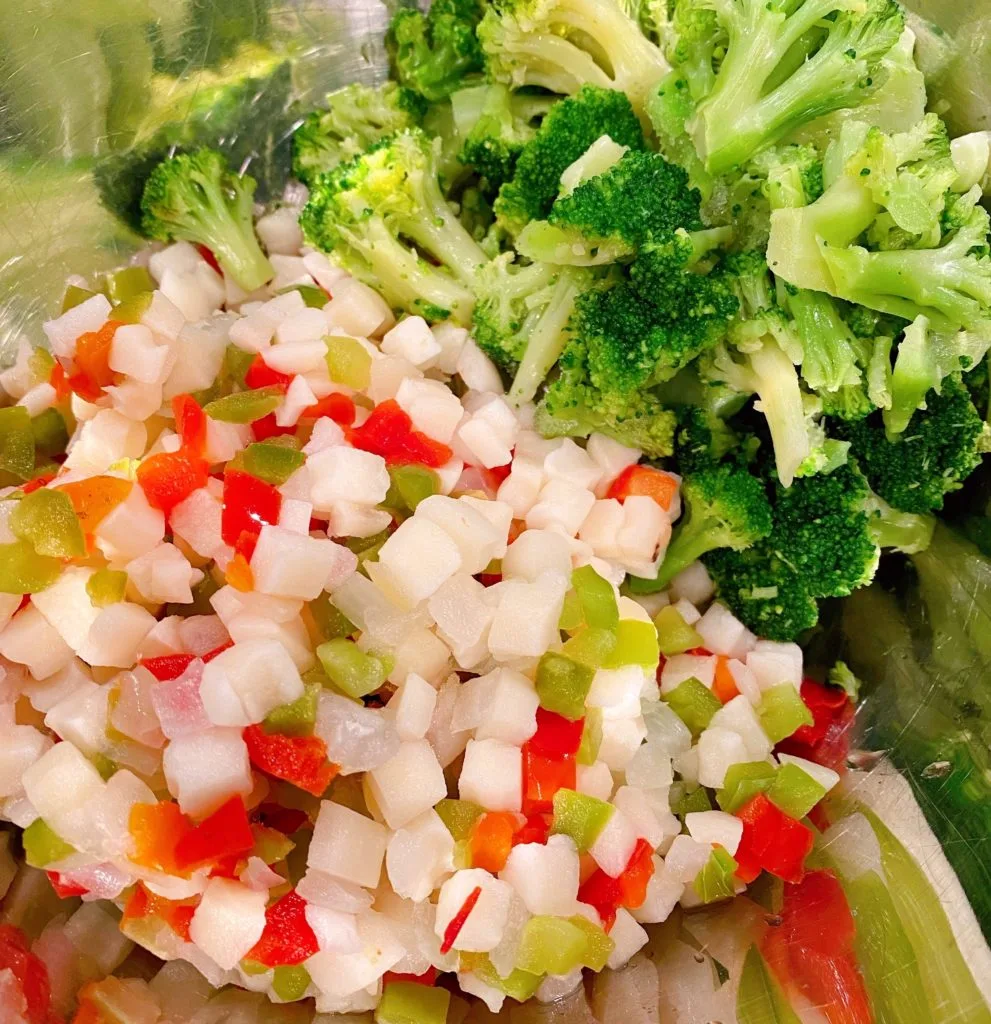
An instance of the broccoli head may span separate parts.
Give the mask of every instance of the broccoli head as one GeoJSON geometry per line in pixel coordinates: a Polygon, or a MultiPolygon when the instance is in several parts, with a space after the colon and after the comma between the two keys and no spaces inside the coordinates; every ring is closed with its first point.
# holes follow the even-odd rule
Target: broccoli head
{"type": "Polygon", "coordinates": [[[957,374],[944,378],[940,392],[932,391],[926,397],[926,408],[914,413],[905,431],[892,440],[887,439],[881,414],[876,413],[858,422],[838,424],[838,433],[847,438],[871,486],[878,495],[896,509],[921,514],[941,509],[947,493],[959,489],[964,481],[980,464],[983,452],[987,450],[987,426],[971,402],[969,393],[957,374]]]}
{"type": "Polygon", "coordinates": [[[642,150],[645,146],[643,131],[629,100],[622,92],[588,85],[573,96],[554,104],[544,118],[534,138],[525,145],[518,159],[512,179],[504,184],[494,205],[499,223],[512,235],[518,235],[529,221],[545,219],[560,191],[562,173],[604,135],[611,137],[617,144],[633,150],[642,150]]]}
{"type": "Polygon", "coordinates": [[[230,171],[223,155],[215,150],[203,149],[190,154],[181,154],[160,163],[149,176],[142,195],[143,229],[148,237],[164,241],[183,240],[209,248],[225,273],[247,292],[254,291],[274,276],[274,269],[262,249],[255,233],[253,218],[254,179],[246,175],[236,175],[230,171]]]}
{"type": "Polygon", "coordinates": [[[564,264],[592,265],[608,263],[633,254],[649,240],[668,240],[677,229],[697,230],[703,227],[699,212],[700,198],[698,191],[689,187],[687,173],[658,154],[634,150],[625,154],[607,170],[582,182],[569,194],[555,201],[546,220],[528,223],[517,240],[517,250],[529,258],[564,264]]]}
{"type": "Polygon", "coordinates": [[[426,14],[412,8],[400,8],[393,17],[386,38],[396,76],[399,82],[431,102],[441,101],[464,84],[466,76],[483,70],[484,58],[476,33],[477,24],[484,11],[484,0],[434,0],[426,14]]]}
{"type": "Polygon", "coordinates": [[[662,52],[641,33],[639,27],[615,0],[494,0],[478,26],[478,37],[485,52],[487,72],[492,79],[516,86],[532,85],[565,95],[577,93],[585,84],[614,89],[626,94],[641,113],[647,93],[669,69],[662,52]]]}
{"type": "Polygon", "coordinates": [[[738,551],[747,548],[770,534],[772,527],[771,509],[763,482],[742,468],[718,466],[685,476],[681,491],[686,513],[677,527],[667,548],[656,579],[631,581],[631,588],[640,593],[654,592],[665,588],[678,573],[710,551],[727,547],[738,551]]]}
{"type": "Polygon", "coordinates": [[[438,178],[439,144],[415,129],[383,139],[357,158],[318,178],[299,220],[309,243],[331,254],[352,273],[379,289],[391,304],[438,320],[448,315],[462,323],[468,323],[474,298],[471,289],[477,270],[488,259],[443,196],[438,178]]]}
{"type": "Polygon", "coordinates": [[[303,182],[312,182],[320,174],[330,171],[340,163],[352,159],[380,139],[401,130],[418,126],[422,121],[426,105],[420,96],[408,89],[390,82],[376,88],[356,83],[329,94],[326,99],[326,108],[312,112],[296,130],[293,136],[293,173],[303,182]]]}
{"type": "Polygon", "coordinates": [[[896,0],[870,0],[854,6],[839,0],[802,0],[796,3],[760,0],[684,0],[683,20],[692,9],[713,10],[717,26],[713,27],[707,14],[699,14],[693,45],[677,48],[678,70],[688,75],[688,66],[699,93],[706,88],[687,127],[709,172],[720,175],[746,163],[752,156],[805,123],[835,110],[857,106],[864,99],[872,75],[901,35],[905,20],[896,0]],[[717,69],[713,66],[721,33],[726,43],[717,69]]]}
{"type": "Polygon", "coordinates": [[[548,385],[537,409],[535,424],[537,430],[546,437],[570,436],[586,437],[595,432],[602,433],[628,446],[639,449],[651,457],[658,458],[672,454],[676,421],[674,413],[664,408],[657,396],[648,390],[630,389],[615,386],[603,388],[597,387],[590,378],[585,350],[581,340],[573,337],[566,346],[558,364],[558,374],[548,385]]]}

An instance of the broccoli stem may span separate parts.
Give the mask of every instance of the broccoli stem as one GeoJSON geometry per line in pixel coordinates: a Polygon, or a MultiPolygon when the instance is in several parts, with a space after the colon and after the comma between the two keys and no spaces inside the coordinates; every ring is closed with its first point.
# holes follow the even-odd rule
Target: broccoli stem
{"type": "Polygon", "coordinates": [[[802,376],[811,389],[834,392],[844,385],[856,385],[862,377],[857,362],[855,340],[830,297],[822,293],[800,290],[788,296],[787,302],[802,344],[803,356],[801,364],[802,376]]]}
{"type": "Polygon", "coordinates": [[[510,402],[520,405],[533,399],[538,387],[560,356],[567,340],[566,328],[580,290],[580,279],[566,269],[562,269],[554,286],[549,302],[540,314],[537,322],[529,333],[527,345],[509,393],[510,402]]]}
{"type": "Polygon", "coordinates": [[[709,551],[721,546],[720,542],[713,540],[713,532],[721,526],[719,520],[714,518],[691,516],[677,527],[667,548],[656,578],[652,580],[637,579],[636,593],[654,593],[666,588],[677,575],[709,551]]]}
{"type": "Polygon", "coordinates": [[[749,355],[750,363],[755,379],[754,383],[771,436],[775,454],[776,467],[780,481],[786,488],[791,485],[799,467],[810,453],[811,447],[798,375],[792,362],[776,343],[768,339],[749,355]]]}

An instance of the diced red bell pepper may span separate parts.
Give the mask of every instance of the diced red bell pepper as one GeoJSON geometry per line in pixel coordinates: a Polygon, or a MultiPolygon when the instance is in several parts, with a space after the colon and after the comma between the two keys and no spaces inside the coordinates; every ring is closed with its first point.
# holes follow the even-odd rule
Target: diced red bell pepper
{"type": "Polygon", "coordinates": [[[305,916],[306,902],[292,889],[265,910],[266,923],[261,937],[253,948],[246,955],[246,959],[257,962],[269,967],[298,965],[319,951],[316,937],[305,916]]]}
{"type": "Polygon", "coordinates": [[[73,898],[86,895],[89,891],[86,887],[74,882],[67,882],[63,881],[62,876],[57,872],[47,870],[46,874],[57,896],[61,899],[73,898]]]}
{"type": "Polygon", "coordinates": [[[398,465],[418,463],[431,468],[438,468],[451,460],[454,454],[448,446],[435,441],[413,427],[411,418],[394,400],[390,399],[377,406],[362,425],[351,430],[349,439],[354,447],[380,455],[391,465],[398,465]]]}
{"type": "Polygon", "coordinates": [[[276,422],[276,413],[271,413],[251,423],[252,433],[256,441],[263,441],[276,436],[293,435],[296,430],[296,426],[281,426],[276,422]]]}
{"type": "Polygon", "coordinates": [[[202,458],[206,449],[207,439],[207,417],[199,403],[189,394],[182,394],[174,397],[172,401],[172,408],[177,432],[181,440],[183,449],[196,458],[202,458]]]}
{"type": "Polygon", "coordinates": [[[257,809],[256,813],[259,823],[280,832],[284,835],[289,836],[311,823],[305,811],[295,808],[289,808],[276,803],[262,803],[257,809]]]}
{"type": "Polygon", "coordinates": [[[177,678],[185,672],[194,659],[194,655],[186,654],[174,654],[154,657],[141,660],[140,665],[148,669],[158,681],[169,681],[177,678]]]}
{"type": "Polygon", "coordinates": [[[49,379],[49,383],[55,391],[57,405],[63,402],[71,395],[72,391],[67,378],[64,367],[60,362],[57,361],[53,364],[49,379]]]}
{"type": "Polygon", "coordinates": [[[120,321],[108,320],[99,330],[82,334],[77,340],[73,360],[77,371],[68,378],[68,384],[78,395],[88,401],[95,401],[103,395],[103,389],[113,383],[115,376],[109,365],[110,352],[116,330],[123,325],[120,321]]]}
{"type": "Polygon", "coordinates": [[[251,762],[263,772],[288,782],[315,796],[321,796],[338,772],[338,766],[328,762],[326,743],[317,736],[287,736],[275,733],[267,733],[260,725],[253,725],[246,728],[243,733],[251,762]]]}
{"type": "Polygon", "coordinates": [[[215,272],[223,276],[223,272],[216,258],[211,249],[205,245],[197,243],[196,248],[201,256],[210,266],[215,272]]]}
{"type": "Polygon", "coordinates": [[[764,793],[759,793],[735,813],[744,823],[742,838],[734,859],[738,862],[737,876],[745,882],[751,882],[764,870],[788,882],[799,883],[804,875],[804,864],[813,844],[813,832],[803,824],[787,815],[773,804],[764,793]]]}
{"type": "Polygon", "coordinates": [[[160,801],[154,804],[135,804],[130,811],[129,830],[134,842],[134,851],[130,858],[137,864],[170,874],[180,875],[184,873],[176,858],[176,848],[193,826],[189,822],[176,803],[169,801],[160,801]]]}
{"type": "Polygon", "coordinates": [[[183,835],[175,847],[175,862],[180,869],[188,871],[230,857],[237,857],[250,852],[254,846],[254,840],[242,797],[237,795],[228,800],[216,811],[183,835]]]}
{"type": "Polygon", "coordinates": [[[231,640],[228,641],[211,650],[203,655],[201,659],[204,663],[208,663],[220,655],[220,654],[234,646],[234,642],[231,640]]]}
{"type": "Polygon", "coordinates": [[[482,868],[496,874],[504,868],[513,845],[513,837],[518,828],[517,816],[509,812],[485,812],[475,822],[469,840],[469,848],[472,867],[482,868]]]}
{"type": "Polygon", "coordinates": [[[56,1019],[51,1014],[51,991],[47,968],[44,962],[31,951],[27,938],[21,930],[9,924],[2,924],[0,928],[0,970],[11,972],[24,997],[27,1024],[55,1024],[56,1019]]]}
{"type": "Polygon", "coordinates": [[[332,393],[320,400],[315,404],[304,409],[301,415],[300,419],[310,419],[329,418],[340,425],[345,427],[352,426],[356,416],[356,409],[354,401],[348,395],[341,393],[332,393]]]}
{"type": "Polygon", "coordinates": [[[423,985],[429,987],[434,986],[440,973],[436,967],[431,966],[429,969],[421,974],[410,974],[387,971],[383,977],[383,985],[387,985],[391,982],[406,982],[423,985]]]}
{"type": "Polygon", "coordinates": [[[632,465],[623,470],[609,487],[606,497],[623,501],[630,496],[645,496],[651,498],[666,511],[670,508],[673,499],[677,493],[679,485],[677,480],[672,474],[643,465],[632,465]]]}
{"type": "Polygon", "coordinates": [[[649,843],[644,838],[639,838],[625,869],[619,879],[622,897],[621,905],[629,909],[641,907],[646,898],[648,884],[654,872],[653,851],[649,843]]]}
{"type": "Polygon", "coordinates": [[[461,907],[445,928],[443,939],[440,948],[440,954],[446,954],[451,950],[467,919],[477,903],[481,895],[481,886],[476,886],[469,894],[461,907]]]}
{"type": "Polygon", "coordinates": [[[597,867],[590,877],[579,887],[578,900],[595,908],[602,919],[615,918],[616,909],[621,905],[623,897],[622,885],[618,878],[613,878],[597,867]]]}
{"type": "Polygon", "coordinates": [[[576,789],[576,764],[573,757],[548,757],[539,753],[531,747],[529,741],[522,747],[523,783],[523,812],[526,817],[536,813],[550,813],[553,809],[553,796],[560,789],[576,789]]]}
{"type": "Polygon", "coordinates": [[[260,532],[263,524],[277,525],[281,509],[282,497],[277,488],[242,470],[228,469],[224,476],[223,503],[221,526],[223,541],[232,546],[237,544],[243,532],[256,537],[260,532]]]}
{"type": "Polygon", "coordinates": [[[561,758],[576,755],[580,747],[584,725],[584,718],[573,721],[539,706],[536,713],[537,728],[536,733],[526,742],[532,751],[551,758],[561,758]]]}
{"type": "Polygon", "coordinates": [[[250,364],[245,375],[245,387],[251,390],[271,386],[280,386],[286,388],[292,383],[293,375],[278,371],[268,366],[260,352],[250,364]]]}
{"type": "Polygon", "coordinates": [[[873,1024],[874,1018],[865,984],[856,959],[855,944],[856,925],[842,888],[831,871],[816,870],[807,873],[801,883],[784,887],[783,899],[776,926],[769,928],[762,943],[762,952],[781,984],[786,987],[792,984],[823,1013],[830,1024],[873,1024]]]}
{"type": "Polygon", "coordinates": [[[524,824],[513,834],[513,845],[530,844],[546,844],[552,823],[552,814],[530,814],[526,819],[524,824]]]}
{"type": "Polygon", "coordinates": [[[124,921],[154,916],[163,921],[184,940],[190,941],[189,928],[198,900],[191,902],[179,902],[168,900],[150,892],[139,882],[134,889],[123,911],[122,917],[124,921]]]}
{"type": "Polygon", "coordinates": [[[712,691],[724,705],[740,694],[734,678],[728,667],[728,658],[719,654],[717,658],[712,691]]]}
{"type": "Polygon", "coordinates": [[[205,486],[209,478],[209,468],[206,461],[181,449],[176,452],[163,452],[152,455],[143,461],[137,471],[137,482],[141,486],[150,505],[162,511],[168,516],[176,505],[183,501],[195,491],[205,486]]]}
{"type": "Polygon", "coordinates": [[[855,719],[855,704],[841,688],[823,685],[811,679],[804,679],[801,686],[801,698],[813,714],[813,724],[802,726],[778,745],[777,750],[803,757],[842,773],[846,771],[850,742],[850,735],[855,719]]]}

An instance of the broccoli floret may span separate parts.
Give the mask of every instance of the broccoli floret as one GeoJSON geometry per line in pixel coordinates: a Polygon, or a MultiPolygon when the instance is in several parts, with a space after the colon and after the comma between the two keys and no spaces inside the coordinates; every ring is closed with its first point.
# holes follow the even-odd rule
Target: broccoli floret
{"type": "Polygon", "coordinates": [[[907,428],[915,411],[926,407],[926,397],[931,388],[940,391],[943,379],[949,374],[961,372],[981,362],[991,345],[991,332],[985,331],[978,332],[958,331],[948,334],[941,334],[931,331],[926,317],[920,317],[907,327],[897,349],[894,367],[890,376],[890,405],[883,410],[883,419],[888,440],[893,440],[907,428]]]}
{"type": "Polygon", "coordinates": [[[380,141],[365,153],[317,180],[299,220],[309,243],[331,254],[347,269],[381,291],[391,304],[437,319],[444,310],[460,323],[468,323],[474,298],[471,289],[478,269],[488,258],[468,232],[442,194],[438,178],[439,142],[429,140],[420,130],[410,130],[380,141]],[[432,263],[421,257],[420,250],[430,256],[432,263]]]}
{"type": "Polygon", "coordinates": [[[661,51],[641,33],[636,23],[612,0],[494,0],[478,26],[478,36],[486,56],[486,69],[491,78],[517,86],[532,85],[570,96],[587,84],[625,92],[640,113],[647,93],[669,69],[661,51]]]}
{"type": "Polygon", "coordinates": [[[786,305],[794,321],[796,333],[801,343],[801,375],[808,387],[823,396],[849,386],[857,386],[863,380],[859,361],[865,348],[845,324],[833,300],[828,295],[803,289],[786,290],[786,305]]]}
{"type": "Polygon", "coordinates": [[[991,412],[991,388],[989,388],[989,360],[986,356],[972,369],[963,374],[963,380],[970,394],[972,402],[980,415],[987,421],[991,412]]]}
{"type": "Polygon", "coordinates": [[[685,169],[693,187],[697,188],[705,200],[710,200],[717,180],[707,171],[703,162],[698,155],[685,126],[694,114],[695,106],[689,81],[680,70],[671,70],[648,95],[645,110],[657,139],[661,153],[669,160],[685,169]]]}
{"type": "Polygon", "coordinates": [[[475,292],[477,299],[473,319],[473,335],[478,345],[502,370],[514,375],[509,397],[517,404],[531,400],[540,384],[560,355],[568,339],[568,327],[577,297],[591,283],[585,271],[534,262],[524,267],[513,263],[513,254],[506,252],[479,270],[476,277],[475,292]]]}
{"type": "Polygon", "coordinates": [[[628,98],[618,91],[588,86],[575,96],[556,103],[547,114],[535,136],[524,148],[518,159],[513,178],[502,186],[494,206],[499,223],[512,235],[518,235],[529,221],[545,219],[559,193],[562,173],[604,135],[611,137],[617,144],[633,150],[642,150],[645,146],[643,131],[628,98]]]}
{"type": "Polygon", "coordinates": [[[659,458],[672,454],[676,421],[674,413],[664,408],[657,396],[646,390],[625,390],[620,387],[599,388],[590,379],[584,347],[579,339],[572,337],[559,360],[557,377],[550,382],[537,409],[535,424],[538,431],[546,437],[570,436],[586,437],[595,432],[602,433],[628,446],[638,448],[650,457],[659,458]]]}
{"type": "Polygon", "coordinates": [[[326,108],[312,112],[296,130],[293,136],[293,172],[301,181],[311,183],[319,174],[328,172],[342,162],[352,159],[377,141],[400,130],[418,126],[422,121],[426,106],[421,96],[392,82],[374,88],[356,82],[326,96],[326,108]]]}
{"type": "Polygon", "coordinates": [[[500,82],[458,90],[451,98],[455,128],[463,138],[459,154],[460,162],[473,168],[493,192],[511,177],[524,146],[533,139],[540,122],[553,102],[550,97],[513,92],[500,82]]]}
{"type": "Polygon", "coordinates": [[[232,174],[223,155],[215,150],[202,149],[190,154],[178,155],[159,164],[148,178],[142,198],[143,230],[148,237],[162,241],[183,240],[208,247],[225,273],[247,292],[254,291],[274,276],[274,269],[262,250],[254,230],[253,201],[256,183],[250,176],[232,174]]]}
{"type": "Polygon", "coordinates": [[[681,491],[686,513],[675,531],[655,579],[630,581],[636,592],[647,593],[664,589],[677,574],[709,551],[726,547],[737,551],[745,549],[770,534],[772,527],[771,508],[762,482],[744,469],[724,466],[705,470],[689,475],[683,481],[681,491]]]}
{"type": "Polygon", "coordinates": [[[570,194],[555,200],[546,221],[531,221],[517,239],[517,250],[527,257],[561,264],[592,265],[608,263],[633,254],[650,239],[668,240],[676,229],[697,230],[703,227],[699,213],[700,197],[698,191],[689,187],[686,172],[654,153],[636,151],[627,153],[606,171],[580,183],[570,194]]]}
{"type": "Polygon", "coordinates": [[[484,0],[434,0],[426,14],[412,8],[400,8],[393,17],[386,37],[396,77],[400,83],[433,102],[444,99],[454,91],[464,85],[466,77],[483,69],[484,57],[475,30],[485,8],[484,0]]]}
{"type": "Polygon", "coordinates": [[[822,407],[823,415],[849,421],[855,421],[863,419],[877,408],[876,404],[870,398],[864,385],[860,384],[842,386],[833,392],[825,392],[821,394],[822,407]]]}
{"type": "Polygon", "coordinates": [[[882,419],[878,413],[856,423],[837,424],[839,433],[851,442],[851,451],[857,458],[872,488],[895,509],[921,514],[942,508],[945,495],[960,488],[963,482],[977,467],[986,448],[986,424],[971,402],[969,393],[957,374],[945,377],[940,393],[933,391],[926,396],[926,409],[915,412],[906,430],[892,442],[886,436],[882,419]]]}
{"type": "Polygon", "coordinates": [[[878,495],[872,492],[868,496],[865,507],[870,517],[869,526],[874,541],[883,549],[897,550],[905,554],[915,554],[927,549],[931,543],[936,523],[935,516],[915,514],[894,509],[878,495]]]}
{"type": "Polygon", "coordinates": [[[727,422],[713,412],[698,406],[687,405],[676,408],[677,426],[674,456],[679,472],[685,474],[699,471],[716,465],[731,453],[739,452],[745,463],[747,451],[741,445],[739,436],[727,422]]]}
{"type": "MultiPolygon", "coordinates": [[[[873,72],[898,40],[905,22],[900,7],[894,0],[870,0],[854,8],[840,0],[804,0],[798,3],[760,0],[689,0],[689,5],[712,9],[727,42],[710,90],[700,99],[688,129],[710,173],[721,174],[744,164],[750,157],[806,122],[837,109],[856,106],[863,99],[873,72]]],[[[713,48],[695,45],[683,59],[692,65],[694,77],[704,80],[712,72],[713,48]]]]}
{"type": "Polygon", "coordinates": [[[102,158],[94,169],[94,179],[103,205],[134,231],[141,232],[141,198],[148,176],[161,161],[178,152],[191,152],[202,147],[222,151],[232,167],[247,168],[258,183],[258,198],[263,201],[281,195],[289,176],[291,133],[296,116],[293,99],[292,68],[290,61],[267,51],[247,46],[238,59],[225,65],[220,73],[205,71],[178,80],[156,75],[151,84],[152,100],[130,146],[102,158]]]}

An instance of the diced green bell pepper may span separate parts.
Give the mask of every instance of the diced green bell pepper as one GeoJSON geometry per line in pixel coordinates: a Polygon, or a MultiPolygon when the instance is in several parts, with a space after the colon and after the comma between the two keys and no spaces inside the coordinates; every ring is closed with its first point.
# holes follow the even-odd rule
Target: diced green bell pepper
{"type": "Polygon", "coordinates": [[[708,793],[704,787],[698,786],[692,790],[683,792],[672,808],[674,813],[683,819],[688,813],[701,812],[712,810],[712,805],[708,793]]]}
{"type": "Polygon", "coordinates": [[[767,790],[773,783],[776,773],[775,767],[766,761],[736,763],[730,766],[726,773],[723,787],[716,792],[717,803],[722,810],[728,813],[734,813],[756,795],[767,790]]]}
{"type": "Polygon", "coordinates": [[[302,452],[287,444],[277,443],[270,441],[253,443],[247,446],[241,454],[241,465],[245,471],[262,480],[275,486],[279,486],[286,482],[305,462],[306,458],[302,452]]]}
{"type": "Polygon", "coordinates": [[[758,711],[762,726],[772,743],[776,744],[791,735],[803,725],[812,725],[814,720],[811,712],[802,700],[797,689],[789,683],[784,683],[765,690],[758,711]]]}
{"type": "Polygon", "coordinates": [[[250,424],[274,412],[282,402],[284,397],[284,389],[276,384],[265,387],[231,394],[208,403],[204,409],[207,415],[218,421],[242,424],[250,424]]]}
{"type": "Polygon", "coordinates": [[[474,974],[482,981],[518,1002],[522,1003],[532,998],[543,980],[542,975],[535,975],[516,968],[505,978],[500,977],[486,953],[461,953],[459,957],[459,969],[474,974]]]}
{"type": "Polygon", "coordinates": [[[324,591],[319,597],[309,603],[308,607],[315,626],[323,640],[332,640],[338,638],[349,637],[355,633],[356,627],[333,604],[329,595],[324,591]]]}
{"type": "Polygon", "coordinates": [[[302,285],[294,285],[281,290],[279,294],[284,294],[288,292],[294,291],[298,292],[303,299],[305,305],[309,308],[321,309],[330,301],[326,293],[319,287],[312,285],[302,285]]]}
{"type": "Polygon", "coordinates": [[[535,915],[524,926],[517,953],[516,965],[519,969],[535,975],[545,974],[564,975],[581,965],[588,945],[588,940],[584,930],[566,919],[545,915],[535,915]]]}
{"type": "Polygon", "coordinates": [[[61,558],[81,557],[86,554],[86,544],[81,525],[68,496],[63,492],[43,487],[35,490],[21,499],[11,513],[8,524],[17,537],[31,544],[39,555],[61,558]]]}
{"type": "Polygon", "coordinates": [[[150,293],[155,290],[156,285],[147,268],[140,266],[130,266],[113,271],[104,275],[100,285],[100,289],[114,305],[131,299],[138,295],[150,293]]]}
{"type": "Polygon", "coordinates": [[[296,701],[274,708],[263,721],[265,732],[293,736],[304,736],[312,734],[316,719],[318,700],[322,688],[319,683],[306,683],[304,687],[304,693],[296,701]]]}
{"type": "Polygon", "coordinates": [[[576,756],[579,764],[586,765],[593,765],[597,759],[602,739],[602,710],[598,708],[586,708],[580,746],[576,756]]]}
{"type": "Polygon", "coordinates": [[[582,959],[582,966],[600,973],[605,967],[608,959],[615,947],[615,942],[606,934],[604,930],[581,915],[576,915],[569,918],[569,922],[577,927],[585,933],[587,944],[582,959]]]}
{"type": "Polygon", "coordinates": [[[692,626],[685,622],[684,618],[674,606],[668,605],[660,610],[654,618],[660,652],[667,657],[682,653],[704,645],[702,637],[692,626]]]}
{"type": "Polygon", "coordinates": [[[63,314],[76,307],[96,295],[97,293],[89,289],[70,284],[66,287],[61,304],[60,309],[61,313],[63,314]]]}
{"type": "Polygon", "coordinates": [[[63,454],[68,446],[69,434],[63,415],[56,408],[49,408],[31,420],[31,428],[37,454],[44,457],[50,457],[63,454]]]}
{"type": "Polygon", "coordinates": [[[451,998],[450,994],[446,989],[419,984],[415,982],[391,981],[385,985],[382,997],[374,1016],[376,1024],[445,1024],[451,998]]]}
{"type": "Polygon", "coordinates": [[[317,646],[316,653],[328,677],[335,686],[348,696],[360,698],[380,688],[385,682],[393,666],[391,657],[379,656],[362,651],[352,640],[337,638],[317,646]]]}
{"type": "Polygon", "coordinates": [[[770,786],[767,790],[767,796],[778,808],[791,817],[801,821],[826,794],[826,789],[816,780],[798,766],[791,763],[785,763],[779,767],[770,786]]]}
{"type": "Polygon", "coordinates": [[[574,570],[571,579],[572,586],[578,596],[583,610],[584,620],[589,627],[615,631],[619,622],[618,606],[612,585],[602,577],[590,566],[586,565],[574,570]]]}
{"type": "Polygon", "coordinates": [[[21,594],[28,594],[42,591],[55,582],[61,573],[62,562],[58,559],[38,554],[29,542],[21,540],[12,543],[0,544],[0,593],[21,594]]]}
{"type": "Polygon", "coordinates": [[[139,324],[151,305],[152,297],[152,289],[142,292],[137,292],[115,305],[111,315],[114,320],[127,324],[139,324]]]}
{"type": "Polygon", "coordinates": [[[253,822],[250,827],[254,840],[252,855],[259,857],[266,865],[271,865],[283,860],[292,852],[296,844],[279,831],[253,822]]]}
{"type": "Polygon", "coordinates": [[[55,365],[54,357],[46,350],[36,346],[28,359],[28,366],[32,383],[36,385],[49,382],[55,365]]]}
{"type": "Polygon", "coordinates": [[[239,388],[244,388],[246,375],[256,355],[231,344],[226,347],[222,366],[217,380],[231,386],[235,385],[239,388]]]}
{"type": "Polygon", "coordinates": [[[610,804],[597,798],[568,789],[558,789],[553,798],[553,806],[552,833],[568,835],[572,838],[580,852],[586,852],[594,843],[613,815],[615,808],[610,804]]]}
{"type": "Polygon", "coordinates": [[[272,987],[274,992],[279,998],[288,1002],[293,1002],[302,998],[309,987],[311,980],[309,973],[302,964],[293,966],[276,966],[273,972],[272,987]]]}
{"type": "Polygon", "coordinates": [[[696,737],[709,725],[713,716],[722,706],[717,697],[698,679],[691,677],[662,697],[696,737]]]}
{"type": "Polygon", "coordinates": [[[575,590],[571,589],[566,593],[558,625],[559,630],[570,633],[575,632],[584,626],[584,614],[580,598],[575,590]]]}
{"type": "Polygon", "coordinates": [[[435,810],[442,820],[455,841],[466,841],[470,836],[476,821],[484,813],[484,809],[479,805],[471,801],[445,798],[435,805],[435,810]]]}
{"type": "Polygon", "coordinates": [[[800,1024],[799,1018],[791,1007],[763,959],[757,946],[753,944],[747,953],[741,974],[736,1003],[736,1014],[739,1024],[800,1024]]]}
{"type": "Polygon", "coordinates": [[[589,627],[579,631],[565,642],[562,648],[562,653],[573,660],[594,669],[602,668],[616,647],[617,632],[596,627],[589,627]]]}
{"type": "Polygon", "coordinates": [[[692,883],[695,891],[704,904],[723,899],[731,898],[735,895],[734,878],[738,865],[734,858],[722,847],[715,847],[709,858],[692,883]]]}
{"type": "Polygon", "coordinates": [[[272,969],[259,962],[245,958],[238,965],[243,972],[249,976],[260,976],[265,974],[272,969]]]}
{"type": "Polygon", "coordinates": [[[585,701],[591,687],[595,670],[560,653],[548,651],[541,656],[536,673],[536,690],[541,706],[575,722],[585,715],[585,701]]]}
{"type": "Polygon", "coordinates": [[[96,769],[104,781],[108,781],[119,769],[119,765],[109,757],[101,752],[96,752],[89,756],[90,761],[96,769]]]}
{"type": "Polygon", "coordinates": [[[0,485],[16,484],[28,480],[33,476],[35,468],[35,442],[29,412],[22,406],[13,406],[0,409],[0,485]]]}
{"type": "Polygon", "coordinates": [[[76,849],[66,842],[42,819],[38,818],[23,831],[22,840],[26,861],[32,867],[42,869],[75,853],[76,849]]]}
{"type": "Polygon", "coordinates": [[[350,337],[332,336],[326,339],[327,347],[326,361],[330,378],[334,382],[356,390],[363,390],[369,385],[372,358],[369,352],[356,340],[350,337]]]}
{"type": "Polygon", "coordinates": [[[403,509],[413,512],[421,501],[440,492],[440,480],[436,473],[424,466],[410,464],[389,467],[390,487],[383,504],[388,508],[403,509]]]}
{"type": "Polygon", "coordinates": [[[98,608],[103,608],[113,604],[118,603],[124,599],[128,578],[126,572],[104,568],[96,571],[88,580],[86,584],[86,590],[92,604],[98,608]]]}
{"type": "Polygon", "coordinates": [[[618,622],[616,644],[612,652],[605,661],[604,668],[617,668],[631,664],[641,665],[648,672],[656,671],[659,661],[659,650],[656,629],[652,623],[633,619],[623,619],[618,622]]]}
{"type": "Polygon", "coordinates": [[[380,549],[388,539],[390,535],[388,530],[384,530],[379,533],[367,538],[347,538],[344,543],[352,551],[358,556],[359,568],[363,568],[365,562],[377,560],[380,549]]]}

